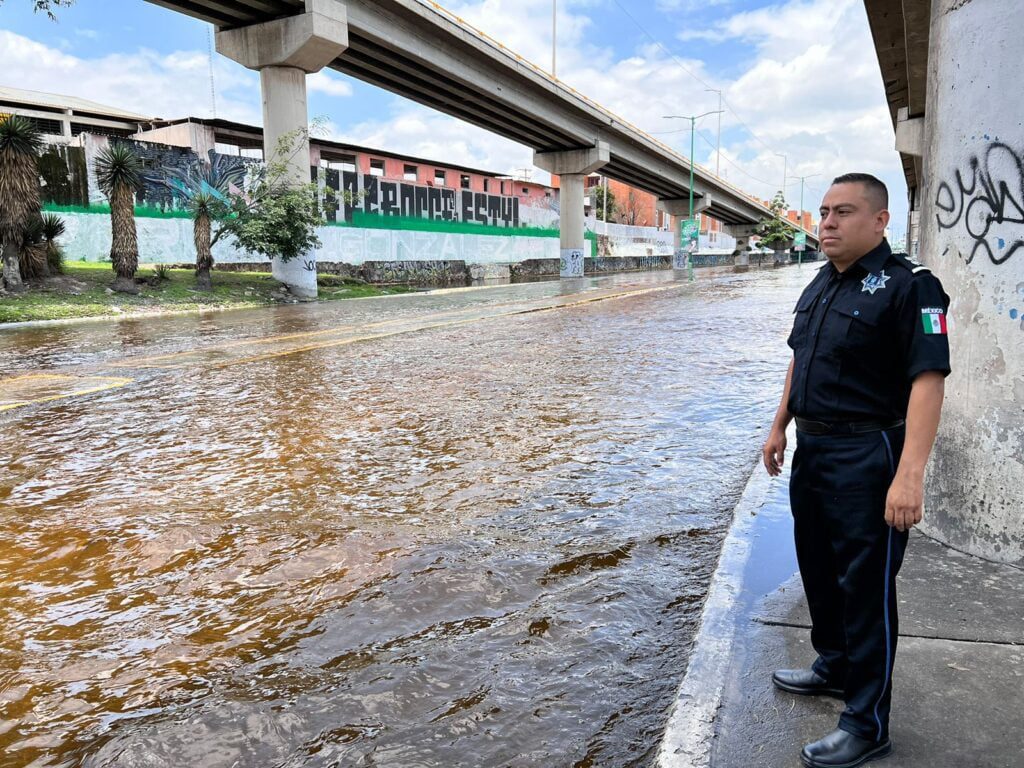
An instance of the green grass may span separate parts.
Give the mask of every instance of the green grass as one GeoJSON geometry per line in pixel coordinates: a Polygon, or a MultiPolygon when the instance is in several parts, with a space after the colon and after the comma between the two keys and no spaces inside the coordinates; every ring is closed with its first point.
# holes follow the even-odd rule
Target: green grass
{"type": "MultiPolygon", "coordinates": [[[[28,293],[0,298],[0,323],[78,318],[125,316],[141,316],[158,313],[259,307],[279,303],[271,294],[281,286],[267,273],[229,272],[213,271],[213,291],[206,293],[195,290],[194,272],[190,269],[167,270],[168,280],[154,280],[155,269],[150,265],[140,267],[136,277],[149,279],[137,296],[106,291],[115,276],[109,263],[66,262],[64,279],[48,285],[33,284],[28,293]]],[[[412,290],[404,286],[377,287],[330,275],[320,275],[319,300],[328,301],[404,293],[412,290]]]]}

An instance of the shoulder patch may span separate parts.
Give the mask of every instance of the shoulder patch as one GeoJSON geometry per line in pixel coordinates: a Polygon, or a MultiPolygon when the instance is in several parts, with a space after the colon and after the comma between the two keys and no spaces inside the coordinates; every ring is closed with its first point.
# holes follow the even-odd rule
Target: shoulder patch
{"type": "Polygon", "coordinates": [[[918,274],[924,272],[930,272],[930,269],[911,257],[905,253],[893,253],[893,258],[899,265],[909,270],[913,274],[918,274]]]}

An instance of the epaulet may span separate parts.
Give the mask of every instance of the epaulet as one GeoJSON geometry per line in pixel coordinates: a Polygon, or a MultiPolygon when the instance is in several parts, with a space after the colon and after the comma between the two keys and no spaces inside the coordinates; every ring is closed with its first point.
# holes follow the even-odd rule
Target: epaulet
{"type": "Polygon", "coordinates": [[[918,274],[926,272],[930,272],[930,269],[914,259],[905,253],[893,253],[893,257],[897,263],[912,272],[912,274],[918,274]]]}

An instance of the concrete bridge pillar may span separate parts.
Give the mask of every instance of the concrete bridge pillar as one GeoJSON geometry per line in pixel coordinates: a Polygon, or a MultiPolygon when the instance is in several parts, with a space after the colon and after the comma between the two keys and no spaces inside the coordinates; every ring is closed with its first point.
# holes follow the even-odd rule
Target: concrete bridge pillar
{"type": "Polygon", "coordinates": [[[534,165],[560,177],[560,278],[582,277],[584,273],[585,235],[584,228],[584,180],[586,175],[595,171],[609,162],[609,144],[598,140],[592,148],[554,152],[534,152],[534,165]]]}
{"type": "MultiPolygon", "coordinates": [[[[1024,126],[1024,90],[1020,86],[1020,63],[1024,56],[1024,4],[1014,0],[967,3],[952,0],[931,2],[930,39],[923,135],[917,143],[924,160],[920,258],[941,280],[951,299],[948,326],[952,357],[942,421],[926,484],[924,532],[973,554],[1009,563],[1024,564],[1024,379],[1024,126]]],[[[908,125],[899,137],[905,146],[913,144],[914,125],[908,125]]]]}
{"type": "MultiPolygon", "coordinates": [[[[348,47],[347,13],[344,5],[336,0],[305,0],[306,13],[255,25],[218,31],[216,35],[216,50],[247,68],[260,71],[264,132],[264,157],[268,163],[277,162],[286,165],[286,182],[296,187],[311,183],[305,74],[317,72],[332,61],[348,47]]],[[[286,262],[277,257],[272,260],[273,277],[286,285],[292,293],[305,298],[315,298],[317,294],[315,255],[311,253],[286,262]]]]}
{"type": "Polygon", "coordinates": [[[732,237],[736,240],[736,245],[734,251],[734,272],[745,272],[749,271],[749,252],[747,249],[750,243],[750,239],[757,229],[756,225],[727,225],[723,228],[725,233],[732,237]]]}
{"type": "MultiPolygon", "coordinates": [[[[689,208],[690,202],[688,197],[684,198],[660,198],[657,202],[657,209],[673,217],[674,221],[673,230],[673,269],[682,270],[689,268],[690,255],[682,242],[682,221],[688,219],[690,214],[689,208]]],[[[694,200],[693,216],[697,217],[703,212],[710,208],[712,200],[710,193],[704,193],[701,197],[694,200]]]]}

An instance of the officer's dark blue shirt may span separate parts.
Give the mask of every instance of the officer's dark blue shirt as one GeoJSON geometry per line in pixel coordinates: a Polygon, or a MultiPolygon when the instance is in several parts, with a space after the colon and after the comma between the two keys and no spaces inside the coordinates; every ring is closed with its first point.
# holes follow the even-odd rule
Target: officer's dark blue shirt
{"type": "Polygon", "coordinates": [[[931,272],[902,254],[894,254],[885,240],[841,273],[830,262],[823,266],[798,300],[793,329],[788,341],[795,355],[788,409],[791,414],[812,420],[830,422],[863,421],[887,421],[905,418],[913,379],[924,371],[950,372],[949,350],[946,321],[949,299],[938,280],[931,272]]]}

